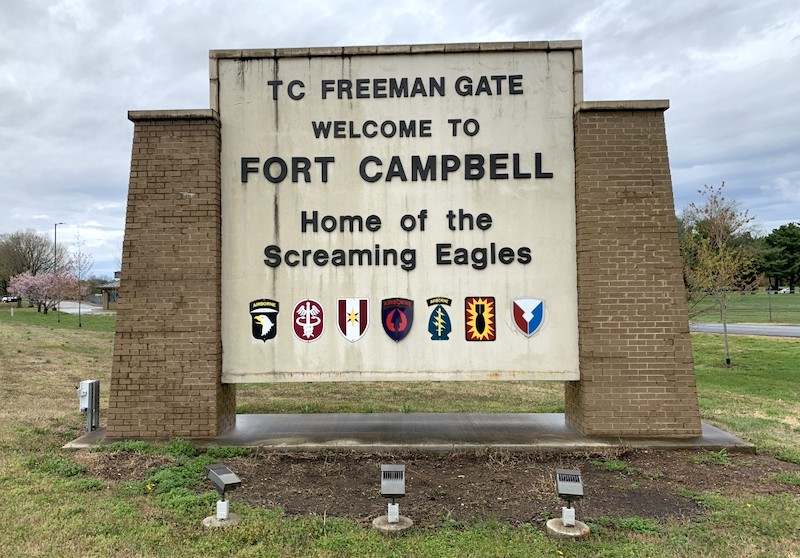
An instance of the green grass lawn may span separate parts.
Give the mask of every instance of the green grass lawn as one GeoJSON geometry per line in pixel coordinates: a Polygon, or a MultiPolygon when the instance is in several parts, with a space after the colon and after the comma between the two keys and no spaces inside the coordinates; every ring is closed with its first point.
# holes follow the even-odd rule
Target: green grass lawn
{"type": "Polygon", "coordinates": [[[12,325],[30,325],[61,329],[74,329],[79,327],[88,331],[113,332],[116,324],[116,313],[102,314],[82,314],[80,317],[76,314],[59,313],[51,310],[46,314],[42,312],[37,312],[36,308],[22,307],[17,309],[16,304],[0,304],[0,323],[6,323],[12,325]]]}
{"type": "Polygon", "coordinates": [[[488,413],[511,412],[563,412],[563,385],[556,382],[408,382],[388,383],[384,382],[249,384],[239,385],[237,391],[237,413],[406,413],[429,412],[465,413],[482,412],[488,413]]]}
{"type": "MultiPolygon", "coordinates": [[[[752,294],[729,294],[728,323],[767,323],[800,324],[800,294],[770,294],[763,292],[752,294]]],[[[719,307],[710,296],[689,310],[693,321],[717,323],[721,322],[719,307]]]]}
{"type": "MultiPolygon", "coordinates": [[[[0,366],[2,373],[0,414],[0,556],[188,556],[396,556],[453,557],[464,556],[676,557],[800,556],[800,501],[785,494],[726,494],[711,492],[690,495],[706,510],[701,517],[658,521],[634,517],[592,523],[592,536],[578,543],[548,539],[537,522],[514,526],[492,519],[469,525],[444,522],[440,527],[416,529],[398,540],[387,540],[363,525],[331,517],[290,517],[274,506],[250,507],[234,500],[233,511],[242,515],[243,523],[232,530],[205,531],[199,521],[212,513],[216,496],[203,483],[202,465],[234,454],[220,447],[201,452],[184,440],[158,445],[127,442],[113,449],[169,455],[173,462],[137,478],[109,484],[87,475],[75,454],[60,447],[83,430],[84,418],[78,413],[74,387],[79,379],[100,378],[103,387],[102,414],[108,412],[107,391],[113,344],[113,316],[85,316],[82,329],[65,314],[59,326],[55,316],[16,311],[14,316],[0,306],[0,366]]],[[[756,444],[758,451],[800,464],[800,340],[731,336],[733,367],[725,368],[720,336],[696,334],[693,341],[702,418],[756,444]]],[[[424,411],[551,412],[563,409],[562,385],[555,383],[478,383],[446,384],[309,384],[272,387],[240,386],[239,410],[263,412],[420,412],[424,411]]],[[[787,473],[785,483],[800,483],[800,473],[787,473]]],[[[724,460],[708,463],[724,472],[724,460]]]]}
{"type": "Polygon", "coordinates": [[[725,367],[721,335],[693,334],[693,345],[700,406],[703,418],[756,444],[759,451],[781,456],[800,464],[800,339],[786,340],[730,335],[732,367],[725,367]]]}

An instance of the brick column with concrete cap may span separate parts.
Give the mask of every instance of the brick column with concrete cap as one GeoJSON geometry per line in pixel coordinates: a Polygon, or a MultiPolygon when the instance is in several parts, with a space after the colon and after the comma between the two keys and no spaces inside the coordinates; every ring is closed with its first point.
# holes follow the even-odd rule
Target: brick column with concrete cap
{"type": "Polygon", "coordinates": [[[682,437],[699,436],[701,429],[689,331],[664,122],[668,101],[612,101],[577,103],[575,118],[576,201],[580,381],[565,383],[565,407],[567,423],[588,435],[682,437]]]}
{"type": "Polygon", "coordinates": [[[181,110],[173,111],[132,111],[128,118],[135,123],[120,288],[109,403],[108,432],[109,438],[133,438],[214,437],[235,423],[235,385],[221,384],[221,294],[220,121],[213,110],[181,110]]]}

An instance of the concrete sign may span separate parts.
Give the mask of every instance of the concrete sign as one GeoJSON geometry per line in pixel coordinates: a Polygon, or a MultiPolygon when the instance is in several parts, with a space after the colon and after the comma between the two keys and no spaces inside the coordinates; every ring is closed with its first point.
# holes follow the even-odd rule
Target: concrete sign
{"type": "Polygon", "coordinates": [[[221,132],[223,382],[378,380],[579,379],[578,360],[573,116],[576,97],[574,49],[526,51],[287,56],[212,54],[212,103],[219,113],[221,132]]]}

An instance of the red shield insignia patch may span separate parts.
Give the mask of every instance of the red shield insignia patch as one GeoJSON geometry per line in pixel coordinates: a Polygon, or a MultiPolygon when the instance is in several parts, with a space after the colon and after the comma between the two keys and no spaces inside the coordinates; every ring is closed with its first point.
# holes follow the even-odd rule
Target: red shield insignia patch
{"type": "Polygon", "coordinates": [[[530,298],[519,298],[512,301],[512,315],[515,325],[520,332],[529,337],[538,331],[543,322],[544,314],[544,302],[542,299],[530,298]]]}
{"type": "Polygon", "coordinates": [[[302,341],[309,342],[316,340],[321,336],[324,330],[324,312],[320,303],[311,299],[305,299],[296,304],[293,311],[292,318],[293,328],[295,336],[302,341]]]}

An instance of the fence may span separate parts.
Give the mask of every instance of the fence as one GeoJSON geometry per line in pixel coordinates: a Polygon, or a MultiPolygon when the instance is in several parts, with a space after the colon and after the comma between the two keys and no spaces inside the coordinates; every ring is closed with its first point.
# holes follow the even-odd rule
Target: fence
{"type": "MultiPolygon", "coordinates": [[[[727,293],[727,322],[732,323],[779,323],[800,324],[800,294],[779,294],[772,292],[759,292],[754,294],[727,293]]],[[[714,298],[710,296],[690,305],[690,320],[698,322],[722,322],[719,306],[714,298]]]]}

